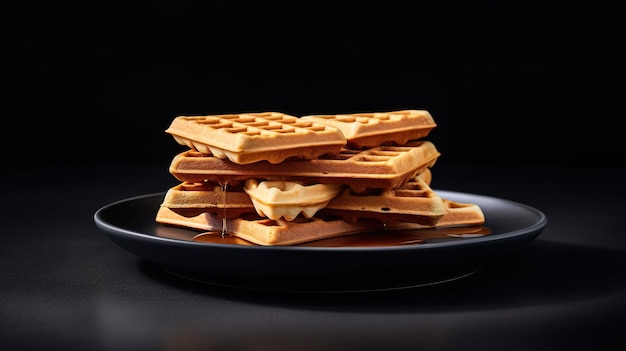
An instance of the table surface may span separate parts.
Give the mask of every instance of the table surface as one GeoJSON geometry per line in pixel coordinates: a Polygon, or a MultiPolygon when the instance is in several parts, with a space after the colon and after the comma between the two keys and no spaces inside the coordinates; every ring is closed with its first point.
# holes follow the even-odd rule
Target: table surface
{"type": "Polygon", "coordinates": [[[4,171],[1,177],[5,185],[0,238],[0,346],[7,349],[151,350],[346,350],[414,350],[418,347],[442,349],[483,350],[487,347],[510,350],[617,349],[626,347],[626,336],[621,330],[626,320],[626,235],[623,224],[625,167],[510,166],[506,167],[439,164],[433,168],[433,188],[488,195],[524,203],[543,211],[549,219],[546,229],[519,254],[485,268],[470,277],[448,284],[383,292],[323,294],[257,292],[217,287],[176,277],[122,249],[106,237],[95,225],[92,217],[98,208],[118,200],[164,190],[177,183],[167,171],[167,160],[164,164],[116,161],[95,164],[15,166],[4,171]]]}

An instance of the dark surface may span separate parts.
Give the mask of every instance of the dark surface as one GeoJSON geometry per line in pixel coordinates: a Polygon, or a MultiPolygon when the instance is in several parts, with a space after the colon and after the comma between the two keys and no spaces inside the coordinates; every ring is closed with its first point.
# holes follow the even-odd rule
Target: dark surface
{"type": "Polygon", "coordinates": [[[52,345],[72,349],[149,349],[174,350],[199,348],[220,350],[307,349],[414,349],[419,346],[447,349],[481,349],[486,346],[511,350],[537,350],[609,348],[626,345],[621,329],[626,319],[626,238],[623,227],[624,168],[526,167],[474,167],[439,164],[432,169],[438,188],[490,195],[525,203],[544,211],[550,221],[543,233],[518,255],[512,256],[456,283],[417,289],[358,294],[292,294],[252,292],[219,288],[177,278],[125,251],[102,234],[94,225],[93,214],[101,206],[128,197],[161,191],[173,183],[165,165],[142,165],[118,162],[114,163],[5,173],[5,202],[13,205],[2,211],[2,234],[0,238],[0,344],[16,349],[47,349],[52,345]],[[77,180],[62,175],[83,175],[77,180]]]}

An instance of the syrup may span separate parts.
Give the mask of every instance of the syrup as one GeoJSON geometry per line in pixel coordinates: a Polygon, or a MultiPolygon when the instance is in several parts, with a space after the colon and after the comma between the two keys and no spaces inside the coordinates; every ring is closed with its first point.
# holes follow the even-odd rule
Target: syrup
{"type": "Polygon", "coordinates": [[[198,234],[194,236],[191,240],[197,242],[215,243],[222,244],[227,244],[249,246],[257,246],[257,245],[246,240],[227,234],[226,235],[223,230],[221,231],[209,231],[198,234]]]}
{"type": "MultiPolygon", "coordinates": [[[[479,237],[491,234],[491,229],[481,226],[464,226],[462,227],[438,228],[399,230],[389,230],[366,232],[341,236],[332,238],[321,239],[300,244],[292,245],[296,247],[377,247],[394,246],[417,245],[425,243],[434,239],[449,240],[459,240],[459,238],[479,237]]],[[[253,246],[259,246],[246,240],[216,231],[209,231],[195,235],[191,241],[201,242],[253,246]]]]}
{"type": "Polygon", "coordinates": [[[220,181],[219,185],[221,186],[222,196],[222,210],[223,208],[222,216],[223,214],[222,221],[222,227],[221,234],[222,238],[226,237],[227,235],[227,216],[226,212],[227,204],[227,187],[228,183],[227,182],[222,184],[220,181]]]}

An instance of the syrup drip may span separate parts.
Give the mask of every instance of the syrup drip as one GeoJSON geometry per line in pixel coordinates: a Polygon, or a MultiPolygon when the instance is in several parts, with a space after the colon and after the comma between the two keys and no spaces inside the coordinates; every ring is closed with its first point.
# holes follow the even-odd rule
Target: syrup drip
{"type": "Polygon", "coordinates": [[[222,216],[223,214],[222,221],[222,226],[221,235],[223,239],[226,236],[227,232],[227,218],[226,214],[227,202],[227,187],[228,183],[223,184],[220,182],[221,189],[222,193],[222,210],[223,208],[222,216]]]}

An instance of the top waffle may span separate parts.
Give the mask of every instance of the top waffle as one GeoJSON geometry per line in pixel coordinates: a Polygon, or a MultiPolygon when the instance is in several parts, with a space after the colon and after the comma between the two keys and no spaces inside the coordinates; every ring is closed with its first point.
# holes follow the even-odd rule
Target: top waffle
{"type": "Polygon", "coordinates": [[[324,115],[312,115],[301,117],[301,119],[328,125],[340,129],[347,141],[348,147],[360,149],[361,148],[367,148],[386,144],[401,145],[411,140],[415,140],[426,136],[437,126],[429,112],[425,110],[400,110],[402,111],[367,113],[324,115]]]}
{"type": "Polygon", "coordinates": [[[306,159],[312,159],[325,154],[336,154],[345,146],[346,141],[341,131],[334,127],[311,120],[305,120],[292,116],[276,112],[264,112],[262,113],[252,113],[202,116],[180,116],[175,118],[166,132],[172,135],[179,144],[188,146],[203,153],[209,153],[219,158],[227,158],[238,164],[248,164],[262,160],[266,160],[272,163],[279,163],[290,157],[298,157],[306,159]]]}

